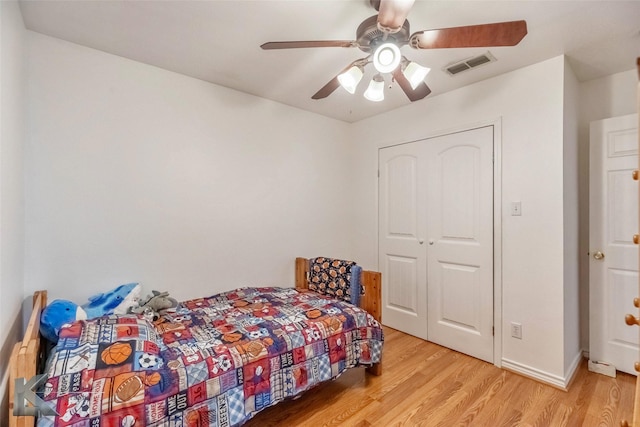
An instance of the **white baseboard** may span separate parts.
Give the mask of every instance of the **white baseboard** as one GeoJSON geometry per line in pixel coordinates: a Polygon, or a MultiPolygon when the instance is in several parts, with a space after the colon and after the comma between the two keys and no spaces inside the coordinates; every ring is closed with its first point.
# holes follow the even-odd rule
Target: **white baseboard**
{"type": "Polygon", "coordinates": [[[519,374],[555,387],[567,392],[568,386],[576,373],[583,356],[582,352],[578,352],[571,364],[565,377],[560,376],[553,374],[504,358],[502,360],[502,368],[519,374]]]}
{"type": "Polygon", "coordinates": [[[579,350],[568,369],[566,377],[567,381],[565,387],[567,389],[573,380],[578,371],[580,364],[584,357],[583,352],[579,350]]]}

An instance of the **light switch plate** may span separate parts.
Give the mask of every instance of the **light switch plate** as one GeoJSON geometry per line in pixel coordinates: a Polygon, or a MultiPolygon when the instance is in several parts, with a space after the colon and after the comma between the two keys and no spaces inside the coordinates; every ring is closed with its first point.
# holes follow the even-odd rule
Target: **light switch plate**
{"type": "Polygon", "coordinates": [[[511,322],[511,335],[513,338],[522,339],[522,327],[521,323],[511,322]]]}

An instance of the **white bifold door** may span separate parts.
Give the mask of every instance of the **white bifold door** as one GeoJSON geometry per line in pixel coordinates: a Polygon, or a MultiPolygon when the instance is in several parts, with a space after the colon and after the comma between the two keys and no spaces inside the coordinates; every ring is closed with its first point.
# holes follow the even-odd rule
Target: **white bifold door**
{"type": "Polygon", "coordinates": [[[383,280],[383,323],[391,327],[493,363],[493,126],[479,128],[381,149],[379,153],[379,265],[383,280]]]}

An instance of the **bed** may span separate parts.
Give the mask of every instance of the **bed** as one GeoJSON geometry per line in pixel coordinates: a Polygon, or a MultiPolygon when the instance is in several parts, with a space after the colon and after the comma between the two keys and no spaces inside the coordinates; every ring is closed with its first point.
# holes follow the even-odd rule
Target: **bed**
{"type": "MultiPolygon", "coordinates": [[[[108,316],[74,323],[61,331],[60,340],[44,366],[38,330],[40,312],[46,304],[46,290],[34,294],[34,309],[23,341],[17,344],[12,355],[11,368],[10,413],[14,405],[14,378],[30,379],[37,371],[48,375],[41,397],[58,415],[38,417],[38,426],[92,426],[193,425],[229,426],[240,425],[267,407],[297,396],[323,382],[333,379],[349,368],[363,365],[370,374],[380,375],[383,336],[381,327],[380,272],[362,271],[358,275],[365,290],[357,307],[347,302],[311,291],[309,259],[296,258],[295,288],[242,288],[208,297],[181,302],[177,310],[166,314],[152,324],[140,315],[108,316]]],[[[10,415],[10,426],[35,426],[35,417],[10,415]]]]}

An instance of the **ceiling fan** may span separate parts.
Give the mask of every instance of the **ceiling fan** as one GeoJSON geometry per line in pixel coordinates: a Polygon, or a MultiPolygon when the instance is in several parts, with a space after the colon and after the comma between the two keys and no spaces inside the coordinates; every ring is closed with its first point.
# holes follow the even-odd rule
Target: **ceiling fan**
{"type": "Polygon", "coordinates": [[[352,95],[364,74],[364,67],[372,62],[377,72],[364,94],[365,98],[374,101],[381,101],[384,97],[384,74],[390,74],[411,101],[417,101],[430,94],[431,90],[423,81],[430,69],[409,60],[401,54],[400,48],[406,45],[416,49],[433,49],[508,46],[516,46],[527,33],[526,21],[522,20],[419,31],[411,34],[409,22],[406,18],[415,0],[369,0],[371,4],[379,13],[364,20],[356,30],[356,40],[279,41],[263,43],[260,48],[267,50],[280,49],[330,47],[358,48],[369,55],[350,64],[313,95],[312,99],[326,98],[340,86],[344,87],[352,95]]]}

